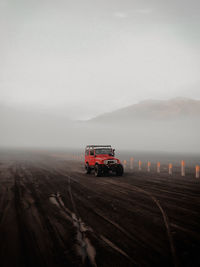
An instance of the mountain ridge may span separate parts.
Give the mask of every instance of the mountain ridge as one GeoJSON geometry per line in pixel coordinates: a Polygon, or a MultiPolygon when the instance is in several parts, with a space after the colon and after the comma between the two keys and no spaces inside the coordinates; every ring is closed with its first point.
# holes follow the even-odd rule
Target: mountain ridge
{"type": "Polygon", "coordinates": [[[187,98],[182,98],[174,98],[167,100],[151,100],[153,99],[144,100],[136,104],[130,105],[126,107],[107,113],[97,116],[87,121],[89,122],[111,122],[123,120],[125,121],[140,120],[169,120],[178,119],[195,118],[200,116],[200,100],[198,100],[187,98]]]}

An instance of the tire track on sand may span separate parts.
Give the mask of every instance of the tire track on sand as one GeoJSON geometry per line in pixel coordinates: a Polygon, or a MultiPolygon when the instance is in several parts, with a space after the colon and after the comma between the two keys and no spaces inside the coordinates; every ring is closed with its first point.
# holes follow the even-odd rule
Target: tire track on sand
{"type": "Polygon", "coordinates": [[[56,194],[52,194],[49,198],[50,202],[60,208],[65,218],[66,219],[73,223],[74,228],[75,226],[76,232],[76,242],[77,240],[76,247],[76,251],[77,253],[81,258],[83,264],[86,264],[86,266],[90,266],[97,267],[96,261],[95,259],[96,255],[96,251],[92,244],[91,243],[87,235],[87,231],[93,232],[93,230],[92,229],[87,227],[78,215],[76,206],[72,195],[70,181],[69,182],[69,186],[68,188],[70,197],[72,204],[73,211],[69,210],[64,204],[61,197],[60,193],[58,191],[56,194]]]}
{"type": "MultiPolygon", "coordinates": [[[[95,259],[96,252],[89,239],[87,236],[87,232],[88,232],[92,233],[94,238],[98,241],[100,240],[108,246],[126,258],[131,262],[134,264],[136,264],[132,258],[125,252],[111,241],[103,235],[97,235],[95,234],[93,229],[85,224],[81,219],[80,217],[78,218],[76,214],[67,208],[66,207],[63,202],[60,194],[59,192],[51,195],[49,199],[51,203],[55,205],[65,212],[65,218],[66,218],[71,221],[77,230],[77,240],[78,244],[77,248],[77,252],[82,258],[83,263],[87,263],[87,260],[89,260],[89,265],[96,266],[97,266],[95,259]]],[[[74,207],[77,213],[77,209],[73,198],[72,192],[71,192],[72,200],[75,206],[74,207]]],[[[70,188],[69,191],[71,191],[72,190],[70,188]]]]}
{"type": "Polygon", "coordinates": [[[177,267],[179,266],[175,248],[172,234],[171,232],[169,220],[167,215],[163,209],[158,199],[153,195],[149,192],[137,186],[129,185],[119,182],[117,183],[113,181],[109,180],[107,182],[113,185],[124,188],[130,190],[132,190],[145,194],[150,197],[157,206],[159,209],[162,215],[163,219],[166,229],[169,242],[171,252],[172,256],[173,263],[175,267],[177,267]]]}

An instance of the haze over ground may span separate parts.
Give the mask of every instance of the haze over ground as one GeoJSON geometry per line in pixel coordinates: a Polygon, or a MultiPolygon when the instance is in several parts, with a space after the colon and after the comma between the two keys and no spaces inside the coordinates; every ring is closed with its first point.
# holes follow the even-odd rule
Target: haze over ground
{"type": "Polygon", "coordinates": [[[179,123],[169,124],[161,122],[152,125],[152,120],[145,124],[141,123],[130,123],[122,127],[120,119],[118,128],[111,123],[107,125],[91,126],[91,124],[73,123],[68,120],[86,120],[148,99],[163,100],[184,97],[196,100],[200,99],[200,82],[199,78],[200,62],[200,55],[199,51],[200,43],[200,2],[194,0],[190,1],[178,0],[173,1],[155,0],[150,1],[110,0],[93,1],[89,0],[82,1],[22,0],[17,1],[9,0],[0,0],[0,31],[1,35],[0,50],[0,107],[1,127],[0,146],[43,146],[64,147],[70,145],[81,146],[86,143],[99,142],[112,143],[125,148],[129,146],[148,149],[198,152],[199,123],[195,118],[179,123]]]}
{"type": "Polygon", "coordinates": [[[70,148],[83,148],[87,144],[112,144],[120,150],[122,149],[148,151],[186,152],[193,153],[199,153],[199,142],[200,126],[199,122],[200,110],[200,101],[188,99],[173,99],[166,101],[147,101],[97,117],[87,121],[74,121],[70,120],[64,116],[53,115],[46,112],[40,112],[26,109],[21,111],[4,107],[0,108],[0,119],[2,123],[0,146],[9,147],[51,148],[57,148],[61,149],[70,148]]]}

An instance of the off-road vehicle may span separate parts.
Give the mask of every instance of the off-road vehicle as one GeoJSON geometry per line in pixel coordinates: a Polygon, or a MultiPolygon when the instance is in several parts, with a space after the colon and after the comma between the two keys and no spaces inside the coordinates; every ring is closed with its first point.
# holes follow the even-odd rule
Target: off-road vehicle
{"type": "Polygon", "coordinates": [[[93,169],[95,173],[95,176],[101,176],[110,172],[111,172],[115,173],[118,177],[123,175],[123,167],[119,159],[115,158],[115,149],[112,149],[111,145],[87,145],[85,149],[85,170],[88,175],[93,169]]]}

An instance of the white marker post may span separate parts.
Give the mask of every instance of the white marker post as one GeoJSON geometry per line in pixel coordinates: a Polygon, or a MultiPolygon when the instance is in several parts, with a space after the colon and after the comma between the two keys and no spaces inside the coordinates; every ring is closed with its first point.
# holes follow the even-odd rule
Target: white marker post
{"type": "Polygon", "coordinates": [[[157,173],[160,173],[160,162],[157,162],[157,173]]]}
{"type": "Polygon", "coordinates": [[[199,178],[200,176],[200,166],[198,165],[196,165],[196,178],[199,178]]]}
{"type": "Polygon", "coordinates": [[[151,163],[148,161],[147,166],[147,171],[150,172],[151,163]]]}
{"type": "Polygon", "coordinates": [[[142,167],[142,163],[140,159],[138,165],[139,163],[139,171],[141,171],[142,170],[141,165],[142,167]]]}
{"type": "Polygon", "coordinates": [[[172,175],[172,164],[170,162],[169,167],[169,175],[172,175]]]}
{"type": "Polygon", "coordinates": [[[132,156],[130,159],[130,169],[133,170],[134,166],[134,158],[132,156]]]}
{"type": "Polygon", "coordinates": [[[181,162],[181,176],[185,176],[185,161],[183,159],[181,162]]]}

